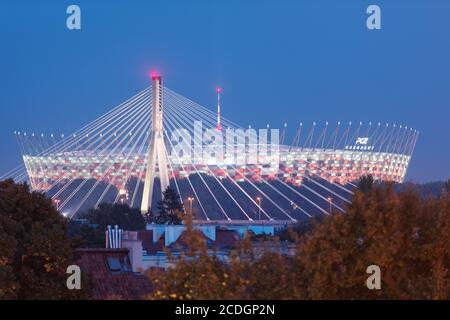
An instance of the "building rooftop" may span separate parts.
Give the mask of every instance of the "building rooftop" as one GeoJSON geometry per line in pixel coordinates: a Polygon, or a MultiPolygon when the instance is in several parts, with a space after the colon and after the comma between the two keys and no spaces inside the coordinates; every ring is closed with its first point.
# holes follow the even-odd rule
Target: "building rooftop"
{"type": "Polygon", "coordinates": [[[121,299],[129,299],[136,300],[143,299],[145,295],[152,292],[152,286],[149,279],[145,276],[141,274],[132,272],[128,255],[129,249],[90,249],[76,249],[78,257],[77,264],[80,267],[82,274],[87,274],[92,283],[92,296],[94,300],[121,299]]]}

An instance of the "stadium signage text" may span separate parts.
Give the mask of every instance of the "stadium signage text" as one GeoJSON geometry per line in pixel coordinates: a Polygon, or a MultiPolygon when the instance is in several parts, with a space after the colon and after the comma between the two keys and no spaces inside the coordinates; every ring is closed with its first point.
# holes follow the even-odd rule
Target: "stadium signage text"
{"type": "Polygon", "coordinates": [[[367,145],[369,140],[369,138],[365,137],[358,137],[356,141],[356,145],[360,144],[361,145],[367,145]]]}
{"type": "Polygon", "coordinates": [[[365,150],[370,151],[374,149],[374,146],[370,146],[369,143],[369,137],[357,137],[356,140],[355,145],[346,145],[345,148],[347,150],[365,150]]]}

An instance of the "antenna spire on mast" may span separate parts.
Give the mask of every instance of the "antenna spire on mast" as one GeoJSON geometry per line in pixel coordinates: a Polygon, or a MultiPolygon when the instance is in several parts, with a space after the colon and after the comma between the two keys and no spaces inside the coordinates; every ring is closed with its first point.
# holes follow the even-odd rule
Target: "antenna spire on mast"
{"type": "Polygon", "coordinates": [[[216,88],[216,89],[218,100],[218,107],[217,116],[217,130],[221,131],[219,130],[223,129],[221,127],[221,119],[220,106],[221,108],[220,101],[220,95],[222,91],[223,90],[219,87],[216,88]]]}

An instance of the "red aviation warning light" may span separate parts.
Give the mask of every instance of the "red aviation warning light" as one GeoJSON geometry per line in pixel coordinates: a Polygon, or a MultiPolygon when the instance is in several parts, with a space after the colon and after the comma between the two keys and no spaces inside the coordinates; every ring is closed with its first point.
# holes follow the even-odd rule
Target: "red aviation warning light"
{"type": "Polygon", "coordinates": [[[154,71],[152,72],[151,73],[151,79],[154,80],[160,79],[162,77],[157,73],[159,72],[154,71]]]}
{"type": "Polygon", "coordinates": [[[220,95],[222,91],[223,90],[219,87],[216,88],[216,90],[218,99],[218,103],[217,120],[217,130],[221,131],[219,130],[223,129],[221,127],[221,123],[220,104],[220,95]]]}

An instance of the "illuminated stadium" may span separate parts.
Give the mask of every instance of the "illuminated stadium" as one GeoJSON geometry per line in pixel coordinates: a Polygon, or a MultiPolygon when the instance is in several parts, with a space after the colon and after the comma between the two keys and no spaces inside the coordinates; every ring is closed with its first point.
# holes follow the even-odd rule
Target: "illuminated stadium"
{"type": "Polygon", "coordinates": [[[247,221],[251,222],[286,221],[292,222],[315,215],[343,211],[350,201],[358,179],[364,175],[371,174],[375,180],[403,182],[419,133],[410,127],[396,124],[351,122],[296,124],[290,135],[286,123],[278,130],[269,127],[261,129],[245,128],[220,116],[220,90],[217,91],[218,111],[214,112],[163,86],[161,76],[153,74],[151,87],[147,88],[71,135],[57,134],[39,134],[35,132],[15,132],[22,152],[26,173],[20,178],[28,179],[33,189],[46,192],[55,202],[61,211],[72,217],[88,208],[97,206],[103,202],[126,203],[145,212],[150,208],[154,209],[162,191],[169,185],[178,191],[186,207],[194,212],[198,221],[247,221]]]}

